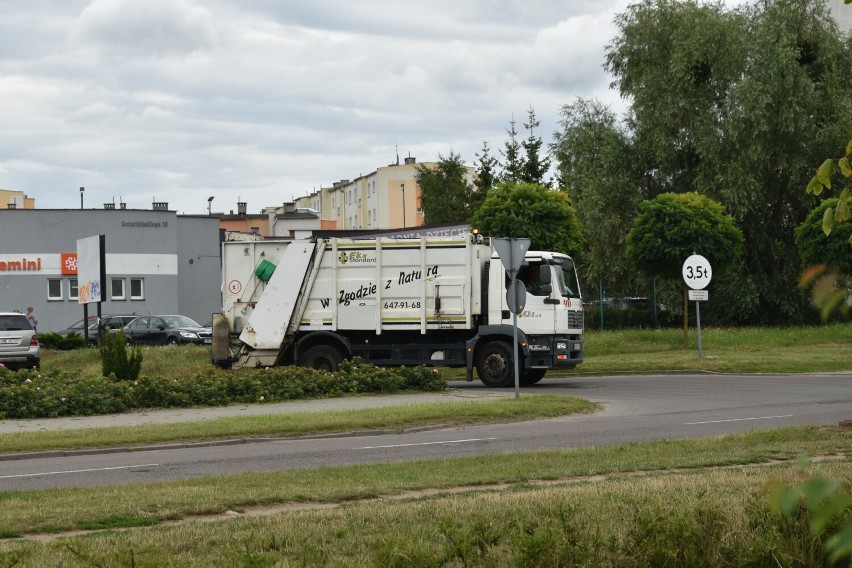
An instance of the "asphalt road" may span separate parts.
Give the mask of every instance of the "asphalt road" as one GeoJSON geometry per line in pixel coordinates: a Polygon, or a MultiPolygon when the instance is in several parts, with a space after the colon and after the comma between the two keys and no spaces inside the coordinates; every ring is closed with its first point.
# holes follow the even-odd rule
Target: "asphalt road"
{"type": "MultiPolygon", "coordinates": [[[[441,428],[396,434],[269,440],[224,445],[205,445],[141,451],[117,451],[0,461],[0,490],[81,487],[173,480],[214,475],[413,460],[605,445],[666,439],[693,438],[797,424],[833,424],[852,418],[852,373],[797,375],[737,375],[679,374],[544,379],[538,386],[521,389],[523,393],[567,394],[602,403],[605,409],[598,414],[518,423],[456,428],[441,428]]],[[[454,382],[451,386],[463,393],[487,394],[488,389],[479,383],[454,382]]]]}

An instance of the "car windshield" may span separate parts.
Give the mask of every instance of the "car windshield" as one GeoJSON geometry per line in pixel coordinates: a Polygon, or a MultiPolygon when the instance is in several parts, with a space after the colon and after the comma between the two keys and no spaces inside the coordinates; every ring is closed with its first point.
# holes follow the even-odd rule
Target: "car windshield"
{"type": "Polygon", "coordinates": [[[190,318],[185,316],[168,316],[163,318],[165,321],[166,327],[171,329],[185,327],[201,327],[197,322],[190,318]]]}

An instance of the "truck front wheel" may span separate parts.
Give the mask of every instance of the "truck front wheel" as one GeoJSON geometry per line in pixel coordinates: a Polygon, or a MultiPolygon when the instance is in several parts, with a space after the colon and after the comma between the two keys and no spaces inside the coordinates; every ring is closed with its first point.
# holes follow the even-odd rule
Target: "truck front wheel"
{"type": "Polygon", "coordinates": [[[500,341],[496,341],[487,344],[478,352],[477,363],[477,372],[480,379],[486,386],[496,388],[511,387],[514,383],[514,370],[510,344],[500,341]]]}
{"type": "Polygon", "coordinates": [[[304,352],[299,359],[300,366],[317,370],[323,370],[332,372],[337,371],[342,360],[342,356],[337,349],[326,345],[315,345],[304,352]]]}

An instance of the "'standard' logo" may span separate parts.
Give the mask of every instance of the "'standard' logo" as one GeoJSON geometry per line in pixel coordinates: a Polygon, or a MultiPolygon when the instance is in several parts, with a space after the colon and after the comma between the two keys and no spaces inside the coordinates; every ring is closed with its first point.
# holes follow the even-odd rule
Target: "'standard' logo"
{"type": "Polygon", "coordinates": [[[349,263],[375,263],[376,261],[375,257],[371,257],[363,252],[355,251],[347,252],[340,252],[338,256],[338,260],[341,265],[349,263]]]}

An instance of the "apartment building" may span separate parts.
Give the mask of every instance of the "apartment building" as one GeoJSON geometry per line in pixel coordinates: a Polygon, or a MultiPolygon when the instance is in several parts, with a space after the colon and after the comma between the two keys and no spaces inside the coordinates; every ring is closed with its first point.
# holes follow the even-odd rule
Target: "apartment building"
{"type": "MultiPolygon", "coordinates": [[[[322,223],[322,229],[359,230],[376,230],[413,227],[423,225],[423,211],[420,204],[420,188],[416,181],[417,167],[434,167],[438,164],[434,162],[417,163],[415,157],[407,157],[402,164],[392,164],[351,180],[342,180],[305,196],[295,199],[294,204],[296,209],[310,209],[318,212],[322,223]]],[[[468,166],[468,180],[472,185],[475,174],[475,167],[468,166]]]]}
{"type": "Polygon", "coordinates": [[[0,189],[0,209],[35,209],[35,198],[28,197],[24,192],[0,189]]]}

